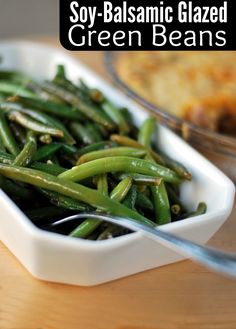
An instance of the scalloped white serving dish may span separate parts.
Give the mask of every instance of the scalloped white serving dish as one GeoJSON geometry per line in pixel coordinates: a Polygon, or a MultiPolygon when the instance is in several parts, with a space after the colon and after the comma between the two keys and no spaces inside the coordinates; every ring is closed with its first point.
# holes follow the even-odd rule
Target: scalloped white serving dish
{"type": "MultiPolygon", "coordinates": [[[[98,284],[153,268],[182,260],[182,256],[163,246],[144,237],[139,232],[109,240],[96,242],[77,239],[43,231],[34,226],[30,221],[7,196],[4,192],[0,190],[0,239],[33,276],[43,280],[88,286],[98,284]]],[[[196,217],[165,225],[161,229],[171,232],[200,243],[206,243],[226,220],[232,209],[235,190],[233,183],[220,171],[181,139],[165,127],[159,127],[157,137],[157,145],[170,156],[186,165],[193,174],[193,181],[183,185],[181,192],[183,201],[191,208],[195,207],[197,203],[203,200],[207,203],[208,209],[206,214],[196,217]]],[[[0,69],[15,69],[22,70],[38,80],[52,77],[57,63],[65,63],[69,78],[75,81],[81,76],[89,85],[99,87],[113,102],[121,107],[127,107],[133,114],[135,122],[139,125],[147,115],[143,109],[107,83],[78,61],[70,57],[67,52],[35,43],[20,41],[0,42],[0,55],[3,59],[0,65],[0,69]]]]}

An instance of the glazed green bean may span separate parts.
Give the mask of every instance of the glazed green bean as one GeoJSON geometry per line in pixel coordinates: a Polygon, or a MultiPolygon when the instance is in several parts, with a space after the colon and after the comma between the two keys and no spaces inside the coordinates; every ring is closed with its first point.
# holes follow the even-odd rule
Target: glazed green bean
{"type": "Polygon", "coordinates": [[[125,136],[117,135],[114,134],[110,136],[111,140],[119,144],[120,145],[132,147],[136,148],[143,149],[147,150],[157,163],[161,165],[165,165],[165,162],[162,156],[158,154],[154,151],[151,149],[147,149],[146,147],[135,140],[129,137],[125,136]]]}
{"type": "Polygon", "coordinates": [[[57,152],[62,146],[61,144],[51,143],[52,144],[45,145],[39,148],[36,153],[34,157],[34,160],[37,161],[41,161],[48,158],[57,152]]]}
{"type": "Polygon", "coordinates": [[[6,119],[4,114],[0,109],[0,134],[3,145],[10,153],[16,156],[17,156],[20,151],[20,150],[15,140],[9,127],[6,119]]]}
{"type": "Polygon", "coordinates": [[[94,151],[86,154],[79,158],[77,165],[78,165],[95,160],[107,157],[126,156],[137,158],[141,158],[145,156],[146,155],[146,151],[144,150],[140,150],[136,148],[124,147],[113,147],[115,148],[111,148],[103,150],[94,151]]]}
{"type": "Polygon", "coordinates": [[[135,210],[135,206],[137,198],[137,187],[136,185],[132,185],[123,202],[124,205],[129,208],[135,210]]]}
{"type": "Polygon", "coordinates": [[[28,116],[22,113],[15,111],[11,111],[9,115],[9,119],[12,121],[16,122],[22,126],[38,133],[46,133],[53,136],[60,138],[64,137],[64,135],[63,131],[47,126],[32,119],[28,116]]]}
{"type": "Polygon", "coordinates": [[[89,177],[99,174],[110,172],[132,172],[156,177],[163,178],[164,181],[173,183],[174,184],[179,184],[181,181],[177,174],[169,169],[142,159],[133,158],[133,157],[118,156],[116,157],[108,157],[91,161],[72,168],[59,176],[59,177],[67,180],[78,181],[83,179],[89,177]]]}
{"type": "Polygon", "coordinates": [[[69,126],[70,130],[75,138],[79,141],[83,142],[85,144],[91,144],[97,142],[96,137],[94,137],[94,134],[89,131],[86,126],[84,126],[81,124],[77,122],[72,122],[74,123],[70,123],[69,126]]]}
{"type": "Polygon", "coordinates": [[[85,187],[85,186],[62,179],[49,174],[40,172],[40,171],[29,168],[25,168],[3,164],[0,164],[0,174],[11,179],[19,181],[56,192],[58,192],[61,194],[83,202],[88,203],[92,206],[97,208],[102,211],[105,211],[111,214],[119,216],[126,216],[142,222],[155,227],[154,223],[143,216],[132,210],[128,208],[92,189],[85,187]]]}
{"type": "Polygon", "coordinates": [[[0,92],[2,92],[11,95],[19,95],[25,97],[37,98],[37,97],[33,92],[28,89],[27,88],[15,83],[3,80],[0,80],[0,92]]]}
{"type": "Polygon", "coordinates": [[[104,142],[100,142],[89,145],[82,148],[78,150],[77,155],[80,156],[81,156],[88,153],[99,150],[103,149],[117,146],[118,145],[113,142],[109,141],[102,141],[104,142]]]}
{"type": "MultiPolygon", "coordinates": [[[[70,236],[80,238],[86,238],[90,235],[100,226],[101,222],[101,220],[88,218],[88,219],[85,220],[70,233],[70,236]]],[[[107,175],[105,174],[103,174],[99,176],[97,180],[97,188],[100,193],[105,196],[108,196],[108,190],[107,175]]]]}
{"type": "Polygon", "coordinates": [[[122,202],[126,196],[130,189],[133,181],[131,177],[126,177],[128,178],[125,178],[121,181],[119,183],[112,191],[110,195],[110,198],[113,200],[120,202],[122,202]]]}
{"type": "Polygon", "coordinates": [[[131,177],[135,183],[136,185],[153,186],[157,186],[161,184],[162,179],[158,177],[154,177],[140,174],[132,173],[124,173],[117,176],[121,179],[123,179],[127,177],[131,177]]]}
{"type": "Polygon", "coordinates": [[[162,181],[160,185],[155,187],[151,187],[151,188],[153,195],[153,200],[155,211],[156,221],[158,225],[168,224],[171,220],[170,206],[168,198],[168,195],[165,187],[165,183],[162,181]]]}
{"type": "Polygon", "coordinates": [[[139,208],[145,209],[153,211],[154,209],[153,203],[151,201],[147,196],[143,193],[138,192],[137,195],[136,202],[135,206],[139,208]]]}
{"type": "Polygon", "coordinates": [[[35,135],[32,131],[29,131],[27,134],[26,142],[21,152],[18,154],[13,163],[13,165],[20,166],[28,166],[32,161],[35,155],[37,148],[37,143],[35,135]]]}
{"type": "MultiPolygon", "coordinates": [[[[34,162],[29,166],[33,169],[39,170],[43,172],[44,172],[57,176],[62,173],[66,171],[66,169],[62,167],[57,165],[44,163],[38,162],[34,162]]],[[[10,154],[0,151],[0,163],[12,165],[14,161],[14,156],[10,154]]]]}
{"type": "Polygon", "coordinates": [[[24,107],[30,108],[31,109],[35,109],[61,118],[79,120],[84,120],[85,117],[76,109],[72,107],[63,104],[59,104],[51,101],[26,97],[24,97],[16,96],[12,101],[19,103],[24,107]]]}
{"type": "Polygon", "coordinates": [[[25,187],[22,186],[0,175],[0,188],[1,188],[10,196],[20,200],[27,201],[33,200],[35,196],[33,192],[25,187]]]}
{"type": "Polygon", "coordinates": [[[52,204],[60,208],[81,212],[82,211],[91,211],[93,208],[84,203],[78,201],[66,196],[59,194],[55,192],[44,189],[38,189],[40,192],[41,193],[49,199],[52,204]]]}
{"type": "Polygon", "coordinates": [[[105,126],[107,129],[112,130],[115,128],[114,125],[108,117],[101,111],[96,107],[83,101],[79,97],[65,89],[60,86],[54,85],[53,83],[47,82],[48,83],[44,83],[44,87],[52,93],[59,97],[77,109],[89,119],[100,124],[105,126]]]}
{"type": "Polygon", "coordinates": [[[143,145],[147,148],[150,148],[151,144],[151,140],[155,129],[156,123],[154,118],[150,117],[146,119],[142,125],[139,131],[138,140],[139,143],[143,145]]]}
{"type": "Polygon", "coordinates": [[[121,134],[128,133],[129,131],[129,127],[126,122],[120,111],[115,108],[115,106],[106,99],[104,99],[104,100],[101,104],[101,106],[104,111],[119,128],[119,130],[121,134]]]}
{"type": "MultiPolygon", "coordinates": [[[[112,191],[110,195],[110,197],[111,199],[116,201],[121,202],[125,199],[132,186],[132,178],[128,177],[127,177],[118,184],[112,191]]],[[[115,235],[118,235],[122,233],[123,230],[124,232],[124,228],[118,226],[110,223],[107,224],[108,227],[99,235],[98,240],[102,240],[106,239],[111,238],[115,235]]]]}

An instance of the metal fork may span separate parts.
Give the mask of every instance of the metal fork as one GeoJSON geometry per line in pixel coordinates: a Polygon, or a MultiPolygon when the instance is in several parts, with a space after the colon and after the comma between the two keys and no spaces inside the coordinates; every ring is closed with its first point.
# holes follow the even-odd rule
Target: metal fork
{"type": "Polygon", "coordinates": [[[162,230],[158,228],[153,228],[129,218],[118,217],[105,214],[89,213],[80,213],[82,214],[77,214],[52,223],[51,226],[57,226],[68,222],[77,221],[78,219],[89,218],[99,219],[102,221],[106,221],[129,229],[135,231],[140,231],[145,236],[160,243],[178,253],[222,274],[224,274],[236,278],[236,253],[225,252],[211,247],[207,247],[177,236],[171,233],[162,230]]]}

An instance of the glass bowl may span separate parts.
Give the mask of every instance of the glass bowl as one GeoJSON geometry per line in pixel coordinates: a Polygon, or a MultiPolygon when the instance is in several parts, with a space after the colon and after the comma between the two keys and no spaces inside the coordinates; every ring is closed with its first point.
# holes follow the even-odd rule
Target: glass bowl
{"type": "Polygon", "coordinates": [[[222,170],[236,183],[236,139],[225,135],[209,131],[191,123],[185,120],[183,120],[174,116],[160,108],[145,99],[129,87],[123,79],[119,72],[117,65],[117,59],[125,52],[119,52],[107,51],[104,55],[105,64],[109,74],[116,86],[120,88],[123,92],[147,110],[157,117],[160,122],[178,134],[211,161],[217,165],[222,170]]]}

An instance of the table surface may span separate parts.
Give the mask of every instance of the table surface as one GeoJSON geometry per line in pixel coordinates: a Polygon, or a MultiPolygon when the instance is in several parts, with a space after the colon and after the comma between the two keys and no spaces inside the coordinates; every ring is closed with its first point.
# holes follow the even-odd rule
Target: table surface
{"type": "MultiPolygon", "coordinates": [[[[1,242],[0,244],[0,329],[122,329],[232,329],[236,328],[236,281],[222,277],[190,261],[185,261],[155,269],[95,287],[88,288],[43,282],[34,279],[19,263],[1,242]]],[[[236,204],[231,216],[210,242],[211,245],[229,250],[236,250],[236,204]]],[[[105,69],[102,64],[102,52],[75,52],[71,55],[79,58],[90,66],[100,74],[106,76],[105,69]]],[[[42,41],[59,46],[57,41],[43,38],[42,41]]]]}

